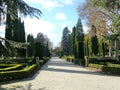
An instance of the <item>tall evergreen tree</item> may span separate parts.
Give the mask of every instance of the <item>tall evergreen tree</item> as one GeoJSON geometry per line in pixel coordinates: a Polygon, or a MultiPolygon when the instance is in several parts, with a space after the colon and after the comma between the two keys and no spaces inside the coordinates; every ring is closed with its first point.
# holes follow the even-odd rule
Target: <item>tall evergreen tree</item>
{"type": "Polygon", "coordinates": [[[82,26],[81,21],[81,19],[79,17],[76,27],[76,45],[77,51],[76,49],[77,53],[77,58],[82,59],[84,59],[84,35],[82,26]]]}
{"type": "Polygon", "coordinates": [[[9,40],[12,40],[13,39],[12,26],[12,22],[11,18],[9,14],[7,14],[6,17],[7,21],[6,19],[6,23],[5,34],[5,38],[9,40]]]}
{"type": "Polygon", "coordinates": [[[72,53],[76,58],[75,51],[75,41],[76,31],[76,27],[73,27],[71,35],[71,41],[72,49],[72,53]]]}
{"type": "Polygon", "coordinates": [[[39,57],[39,59],[43,59],[44,53],[44,37],[43,33],[39,33],[38,32],[37,37],[35,40],[35,52],[34,56],[37,57],[39,57]]]}
{"type": "MultiPolygon", "coordinates": [[[[30,15],[31,17],[35,17],[39,18],[39,16],[43,13],[41,11],[37,9],[30,6],[22,0],[0,0],[0,24],[4,22],[3,21],[5,20],[1,19],[1,16],[5,17],[6,14],[7,14],[8,16],[9,14],[12,19],[13,20],[11,25],[14,23],[18,24],[17,23],[17,20],[16,19],[18,18],[18,13],[20,14],[19,15],[24,16],[30,15]],[[6,11],[5,6],[7,9],[7,13],[6,11]],[[20,11],[18,12],[16,11],[20,11]]],[[[0,37],[0,41],[2,41],[1,45],[2,45],[1,49],[7,48],[5,49],[8,50],[9,53],[14,53],[14,51],[13,50],[9,50],[11,46],[10,41],[9,41],[4,38],[0,37]],[[6,42],[10,44],[7,46],[3,43],[6,42]]],[[[11,37],[7,35],[9,34],[7,33],[6,34],[6,38],[9,38],[11,41],[11,37]]],[[[5,50],[2,50],[4,51],[0,54],[3,54],[3,52],[5,57],[5,50]]],[[[6,52],[6,56],[10,56],[7,54],[6,52]]],[[[14,27],[15,29],[15,25],[11,26],[14,27]]],[[[14,39],[12,40],[15,40],[16,42],[16,40],[13,36],[14,39]]],[[[12,35],[16,35],[15,34],[13,31],[14,34],[12,35]]],[[[8,20],[9,20],[9,19],[5,19],[8,20]]],[[[7,27],[7,29],[6,32],[8,29],[7,27]]],[[[13,45],[12,48],[14,47],[13,45]]],[[[10,33],[12,32],[8,32],[10,33]]],[[[7,15],[6,17],[7,18],[7,15]]],[[[10,34],[11,35],[13,34],[10,34]]]]}
{"type": "MultiPolygon", "coordinates": [[[[24,22],[20,22],[19,27],[20,25],[20,31],[19,35],[20,33],[19,42],[25,43],[26,42],[25,39],[25,33],[24,22]]],[[[22,48],[20,50],[20,56],[25,57],[26,55],[26,49],[22,48]]]]}
{"type": "Polygon", "coordinates": [[[30,33],[27,37],[27,41],[29,44],[27,47],[27,56],[30,57],[34,56],[34,39],[33,35],[30,35],[30,33]]]}
{"type": "Polygon", "coordinates": [[[99,54],[98,53],[98,39],[96,33],[96,28],[93,24],[91,27],[92,36],[91,37],[92,49],[92,53],[95,55],[99,54]]]}
{"type": "Polygon", "coordinates": [[[65,27],[63,31],[62,42],[61,40],[62,53],[64,55],[70,55],[71,54],[71,50],[70,37],[70,30],[69,32],[68,27],[65,27]]]}

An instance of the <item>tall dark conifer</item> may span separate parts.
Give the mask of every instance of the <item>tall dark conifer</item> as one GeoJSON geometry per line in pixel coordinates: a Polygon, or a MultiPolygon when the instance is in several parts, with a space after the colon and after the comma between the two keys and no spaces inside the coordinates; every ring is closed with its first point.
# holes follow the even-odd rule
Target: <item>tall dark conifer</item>
{"type": "Polygon", "coordinates": [[[73,27],[71,35],[71,40],[72,50],[72,54],[75,54],[75,39],[76,27],[73,27]]]}
{"type": "Polygon", "coordinates": [[[77,58],[82,59],[84,59],[84,35],[82,26],[81,21],[81,19],[79,17],[76,27],[76,45],[77,51],[78,55],[77,53],[77,58]]]}
{"type": "Polygon", "coordinates": [[[69,32],[68,27],[65,27],[63,30],[63,34],[61,43],[62,51],[62,55],[70,55],[71,54],[71,50],[70,37],[70,30],[69,32]]]}
{"type": "Polygon", "coordinates": [[[13,39],[12,28],[12,22],[11,18],[9,14],[7,14],[6,23],[5,34],[5,38],[9,40],[12,40],[13,39]]]}
{"type": "Polygon", "coordinates": [[[27,56],[30,57],[34,56],[34,39],[33,35],[30,35],[30,33],[27,37],[27,41],[29,44],[27,47],[27,56]]]}
{"type": "Polygon", "coordinates": [[[99,54],[98,53],[98,39],[96,33],[96,27],[93,25],[92,24],[91,30],[92,34],[91,32],[92,36],[91,38],[92,48],[92,53],[95,55],[99,54]]]}

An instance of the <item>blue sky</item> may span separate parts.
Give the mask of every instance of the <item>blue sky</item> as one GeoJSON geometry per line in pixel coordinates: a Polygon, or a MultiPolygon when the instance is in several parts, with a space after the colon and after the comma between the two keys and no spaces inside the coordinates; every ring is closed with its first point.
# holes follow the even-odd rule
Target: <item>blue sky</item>
{"type": "MultiPolygon", "coordinates": [[[[25,19],[24,17],[25,25],[25,29],[27,34],[33,34],[36,38],[36,36],[38,32],[42,32],[42,33],[47,35],[50,40],[50,41],[54,43],[54,46],[56,46],[58,42],[62,41],[61,40],[63,29],[67,26],[71,32],[73,26],[75,26],[79,17],[77,11],[78,5],[83,3],[86,1],[84,0],[23,0],[27,3],[31,6],[32,6],[41,10],[43,14],[40,19],[26,17],[25,19]]],[[[87,28],[88,27],[84,26],[85,24],[83,20],[83,25],[84,30],[87,30],[87,28]]],[[[2,26],[1,28],[3,28],[2,26]]]]}

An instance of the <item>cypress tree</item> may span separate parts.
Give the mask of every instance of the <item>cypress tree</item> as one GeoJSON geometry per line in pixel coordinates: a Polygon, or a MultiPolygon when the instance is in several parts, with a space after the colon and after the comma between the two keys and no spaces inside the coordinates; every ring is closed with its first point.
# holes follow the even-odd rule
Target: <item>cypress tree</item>
{"type": "Polygon", "coordinates": [[[70,55],[71,54],[71,50],[70,37],[70,30],[69,32],[68,27],[65,27],[63,30],[63,34],[61,44],[62,50],[62,54],[65,55],[70,55]]]}
{"type": "Polygon", "coordinates": [[[13,37],[11,36],[13,36],[12,31],[12,22],[11,18],[9,14],[7,14],[6,19],[6,23],[5,34],[5,38],[9,40],[12,40],[13,37]]]}
{"type": "MultiPolygon", "coordinates": [[[[25,39],[25,33],[24,22],[21,23],[21,19],[19,22],[19,27],[20,31],[19,35],[20,33],[19,42],[21,42],[25,43],[26,42],[25,39]]],[[[20,56],[25,57],[26,55],[26,49],[22,48],[20,50],[20,56]]]]}
{"type": "Polygon", "coordinates": [[[77,58],[82,59],[84,59],[84,36],[81,22],[81,19],[79,17],[76,27],[76,42],[77,48],[76,46],[77,50],[77,58]]]}
{"type": "Polygon", "coordinates": [[[27,37],[27,41],[29,44],[27,47],[27,56],[30,57],[34,56],[34,39],[33,35],[30,35],[30,33],[27,37]]]}
{"type": "Polygon", "coordinates": [[[72,48],[72,53],[75,57],[75,37],[76,31],[76,27],[73,27],[71,35],[71,38],[72,42],[71,40],[72,48]]]}
{"type": "Polygon", "coordinates": [[[91,28],[92,32],[91,42],[92,44],[92,53],[96,56],[98,53],[98,39],[96,33],[96,28],[93,24],[91,28]]]}

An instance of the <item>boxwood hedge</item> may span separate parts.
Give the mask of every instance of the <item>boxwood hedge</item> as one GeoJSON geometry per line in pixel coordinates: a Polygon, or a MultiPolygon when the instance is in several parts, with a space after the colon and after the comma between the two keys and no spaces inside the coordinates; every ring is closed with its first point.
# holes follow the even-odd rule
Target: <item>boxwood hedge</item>
{"type": "Polygon", "coordinates": [[[23,68],[23,65],[21,64],[15,64],[11,65],[7,64],[8,65],[5,64],[4,64],[0,65],[1,66],[3,66],[7,68],[2,68],[1,67],[0,72],[3,71],[10,71],[15,70],[19,70],[23,68]]]}
{"type": "Polygon", "coordinates": [[[0,81],[3,81],[12,80],[25,78],[32,74],[33,74],[33,73],[37,66],[38,65],[34,64],[32,65],[27,67],[22,70],[9,71],[1,72],[0,73],[0,81]]]}
{"type": "Polygon", "coordinates": [[[108,64],[108,65],[103,67],[102,70],[104,72],[108,74],[115,74],[120,75],[120,64],[108,64]]]}

